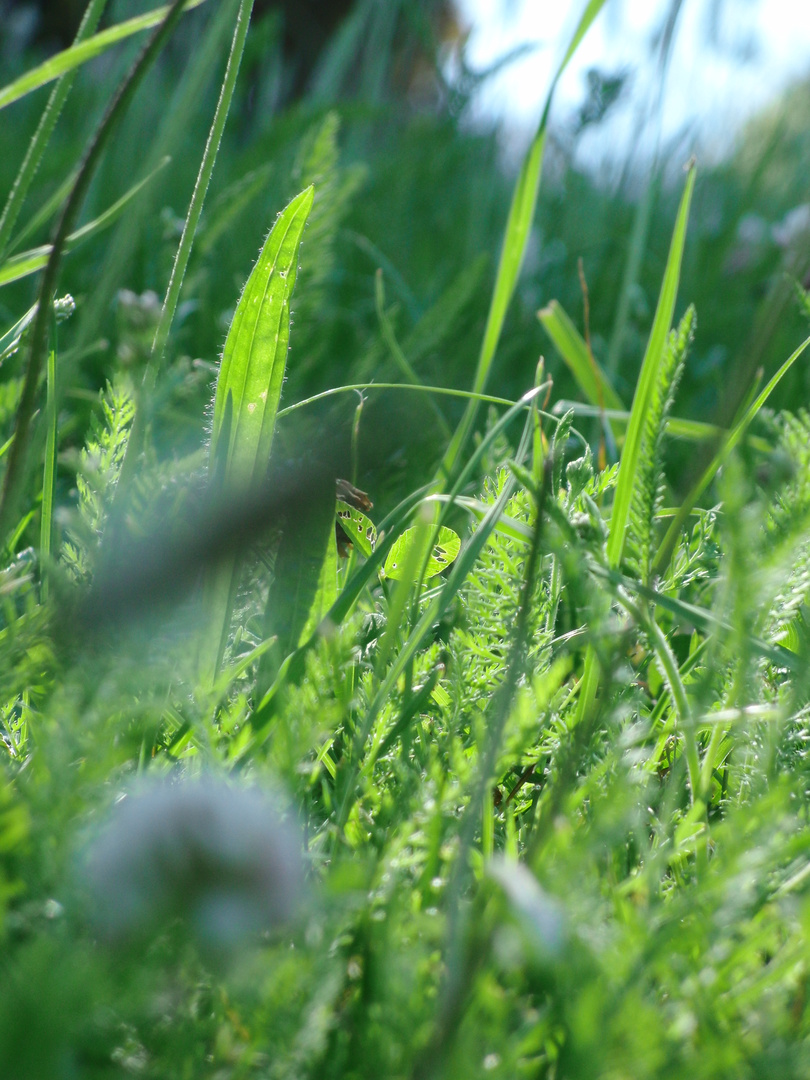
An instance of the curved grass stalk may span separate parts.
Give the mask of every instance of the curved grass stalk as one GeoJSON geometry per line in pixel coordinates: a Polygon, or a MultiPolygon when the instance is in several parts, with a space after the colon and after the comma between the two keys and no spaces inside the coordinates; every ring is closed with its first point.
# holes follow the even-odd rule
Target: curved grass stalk
{"type": "MultiPolygon", "coordinates": [[[[356,391],[387,390],[398,390],[441,395],[465,399],[474,399],[481,402],[511,407],[523,404],[523,400],[516,402],[510,399],[468,391],[422,384],[381,382],[364,382],[340,386],[323,391],[279,410],[277,414],[278,420],[297,410],[333,396],[356,391]]],[[[554,419],[550,414],[544,414],[554,419]]]]}

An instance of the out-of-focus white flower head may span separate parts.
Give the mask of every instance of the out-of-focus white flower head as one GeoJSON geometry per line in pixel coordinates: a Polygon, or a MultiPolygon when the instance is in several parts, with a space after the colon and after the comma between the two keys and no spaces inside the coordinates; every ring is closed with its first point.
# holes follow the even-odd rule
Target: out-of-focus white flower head
{"type": "Polygon", "coordinates": [[[258,789],[207,777],[194,780],[147,783],[124,797],[111,811],[109,819],[88,849],[86,868],[95,926],[102,937],[116,941],[132,939],[161,927],[171,918],[182,917],[201,945],[220,950],[234,948],[259,933],[291,918],[302,899],[303,874],[300,837],[294,825],[283,819],[277,802],[258,789]]]}

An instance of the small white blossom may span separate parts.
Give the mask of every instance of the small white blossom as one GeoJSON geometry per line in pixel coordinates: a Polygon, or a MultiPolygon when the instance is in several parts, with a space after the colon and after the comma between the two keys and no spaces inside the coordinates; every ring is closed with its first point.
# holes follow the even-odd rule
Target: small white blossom
{"type": "Polygon", "coordinates": [[[230,784],[211,777],[174,783],[166,782],[147,784],[122,799],[111,812],[108,822],[89,848],[86,867],[96,926],[101,935],[114,941],[129,938],[160,927],[168,919],[181,916],[201,943],[218,949],[235,947],[257,933],[291,918],[302,897],[301,843],[295,827],[282,819],[277,805],[258,789],[230,784]]]}

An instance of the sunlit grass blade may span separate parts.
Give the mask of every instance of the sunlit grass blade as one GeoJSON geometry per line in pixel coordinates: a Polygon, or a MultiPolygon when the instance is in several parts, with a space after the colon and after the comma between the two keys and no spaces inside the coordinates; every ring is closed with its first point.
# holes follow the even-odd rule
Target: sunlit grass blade
{"type": "Polygon", "coordinates": [[[286,363],[290,329],[290,301],[297,274],[299,249],[305,224],[313,203],[314,189],[310,186],[293,199],[277,219],[242,294],[226,341],[215,394],[210,459],[213,464],[219,454],[226,408],[232,409],[233,418],[225,460],[225,484],[246,488],[262,479],[267,466],[286,363]]]}
{"type": "Polygon", "coordinates": [[[684,525],[697,501],[706,490],[733,449],[737,446],[757,414],[767,401],[773,391],[784,376],[810,345],[810,338],[807,338],[787,359],[756,398],[748,407],[735,425],[725,435],[718,451],[688,494],[663,538],[656,560],[654,569],[656,574],[664,573],[669,563],[684,525]]]}
{"type": "MultiPolygon", "coordinates": [[[[624,548],[626,528],[638,470],[644,423],[673,318],[679,283],[689,212],[696,174],[694,163],[690,163],[686,184],[677,215],[667,263],[651,332],[637,383],[623,449],[608,533],[607,556],[609,565],[614,568],[620,565],[624,548]]],[[[585,664],[579,694],[577,720],[581,720],[592,708],[598,686],[599,674],[598,662],[593,645],[586,650],[585,664]]]]}
{"type": "MultiPolygon", "coordinates": [[[[110,226],[119,218],[128,205],[153,178],[160,171],[169,163],[170,158],[166,157],[155,170],[133,186],[120,198],[97,217],[70,234],[65,241],[63,250],[66,255],[83,241],[110,226]]],[[[36,272],[45,266],[52,251],[52,245],[44,245],[19,254],[10,258],[0,265],[0,286],[19,280],[36,272]]]]}
{"type": "Polygon", "coordinates": [[[549,335],[591,406],[608,410],[618,412],[624,409],[624,404],[612,385],[606,373],[589,353],[586,342],[558,301],[554,300],[538,313],[538,318],[549,335]]]}
{"type": "MultiPolygon", "coordinates": [[[[32,181],[42,159],[59,116],[72,87],[75,75],[74,71],[63,75],[52,90],[35,132],[31,140],[0,217],[0,260],[7,250],[10,238],[32,181]]],[[[74,46],[78,45],[92,34],[96,27],[106,4],[106,0],[90,0],[76,34],[74,46]]],[[[66,189],[62,198],[67,195],[66,189]]]]}
{"type": "MultiPolygon", "coordinates": [[[[524,160],[516,183],[508,216],[496,279],[472,389],[480,394],[485,388],[508,308],[516,286],[534,216],[539,187],[550,112],[555,88],[575,51],[604,4],[605,0],[590,0],[581,18],[568,48],[552,82],[538,129],[524,160]]],[[[475,422],[477,404],[471,401],[444,455],[440,470],[446,475],[451,474],[475,422]]]]}
{"type": "MultiPolygon", "coordinates": [[[[0,110],[5,107],[100,55],[112,46],[133,35],[157,26],[164,20],[173,6],[167,5],[109,28],[60,52],[0,89],[0,110]]],[[[188,11],[201,5],[206,0],[186,0],[183,10],[188,11]]]]}
{"type": "MultiPolygon", "coordinates": [[[[277,218],[239,300],[226,341],[216,387],[209,464],[211,480],[217,492],[234,496],[261,484],[266,474],[285,369],[290,333],[290,302],[297,275],[299,250],[303,232],[315,195],[311,186],[296,196],[277,218]]],[[[206,632],[201,657],[203,678],[213,681],[221,662],[227,640],[238,568],[233,558],[212,572],[205,581],[206,632]]]]}

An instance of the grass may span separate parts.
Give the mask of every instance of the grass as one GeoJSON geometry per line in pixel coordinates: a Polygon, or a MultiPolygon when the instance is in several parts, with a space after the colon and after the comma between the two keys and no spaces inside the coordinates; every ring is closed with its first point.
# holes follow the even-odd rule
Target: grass
{"type": "MultiPolygon", "coordinates": [[[[704,307],[711,336],[737,285],[713,297],[723,256],[704,252],[702,202],[721,180],[730,192],[746,173],[685,174],[648,222],[653,254],[629,275],[558,267],[559,294],[533,295],[553,278],[523,266],[537,223],[562,197],[539,183],[549,109],[510,193],[487,136],[467,133],[446,111],[406,118],[386,96],[415,46],[402,11],[361,4],[329,49],[308,98],[282,108],[255,54],[281,48],[277,20],[249,24],[251,1],[141,18],[148,44],[119,71],[110,60],[100,109],[84,66],[55,88],[39,122],[34,87],[82,52],[10,73],[20,179],[7,179],[5,267],[25,244],[42,240],[41,267],[0,290],[0,467],[3,471],[0,594],[0,927],[5,1008],[0,1013],[0,1074],[10,1077],[707,1077],[805,1076],[810,1060],[807,769],[810,415],[772,407],[805,383],[806,331],[774,291],[761,299],[759,360],[791,342],[728,418],[700,408],[704,307]],[[69,250],[68,239],[124,194],[112,231],[69,250]],[[644,321],[622,293],[638,270],[659,305],[644,321]],[[568,366],[535,363],[543,325],[568,366]],[[600,366],[617,309],[622,311],[616,366],[600,366]],[[371,30],[390,50],[346,59],[371,30]],[[587,280],[589,316],[579,332],[577,292],[587,280]],[[95,134],[83,145],[80,114],[93,113],[95,134]],[[169,151],[173,161],[134,191],[169,151]]],[[[608,254],[630,227],[628,208],[591,186],[583,202],[608,231],[587,239],[608,254]]],[[[429,3],[408,8],[424,40],[433,12],[429,3]]],[[[566,61],[603,5],[587,4],[566,61]]],[[[122,36],[114,27],[87,39],[89,55],[122,36]]],[[[573,246],[583,238],[560,214],[560,231],[573,246]]],[[[571,203],[587,180],[570,174],[571,203]]]]}

